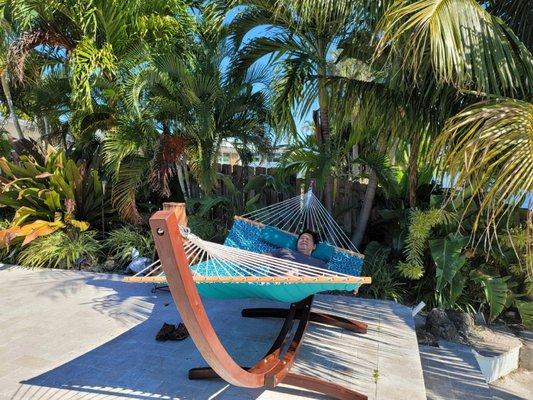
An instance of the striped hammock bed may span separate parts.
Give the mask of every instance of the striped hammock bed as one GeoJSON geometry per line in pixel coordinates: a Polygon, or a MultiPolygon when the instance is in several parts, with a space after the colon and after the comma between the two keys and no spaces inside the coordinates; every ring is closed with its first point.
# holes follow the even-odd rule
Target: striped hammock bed
{"type": "MultiPolygon", "coordinates": [[[[300,301],[315,293],[337,290],[344,291],[356,291],[361,284],[370,283],[370,278],[361,276],[362,258],[348,238],[310,189],[301,195],[242,216],[237,216],[224,244],[218,244],[201,239],[184,226],[179,228],[188,265],[199,293],[202,297],[222,299],[249,298],[260,298],[292,303],[300,301]],[[306,228],[317,232],[321,242],[312,255],[325,261],[327,268],[318,268],[288,260],[273,257],[267,254],[278,248],[295,249],[297,234],[306,228]]],[[[124,279],[130,282],[141,282],[164,283],[166,278],[159,260],[134,276],[124,279]]]]}

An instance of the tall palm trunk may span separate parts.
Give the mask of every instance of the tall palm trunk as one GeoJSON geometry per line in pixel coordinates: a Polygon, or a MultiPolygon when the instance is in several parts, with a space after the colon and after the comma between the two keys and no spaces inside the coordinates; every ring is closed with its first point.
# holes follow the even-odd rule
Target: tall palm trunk
{"type": "Polygon", "coordinates": [[[18,135],[19,139],[23,139],[25,138],[15,111],[14,103],[13,103],[10,90],[6,75],[7,71],[5,70],[1,75],[1,79],[2,87],[4,94],[6,98],[10,114],[12,120],[18,135]]]}
{"type": "Polygon", "coordinates": [[[351,242],[355,245],[357,249],[359,247],[364,236],[372,208],[375,195],[377,187],[378,180],[377,175],[373,170],[370,170],[369,180],[366,189],[362,207],[359,214],[357,221],[356,229],[352,236],[351,242]]]}
{"type": "MultiPolygon", "coordinates": [[[[330,137],[329,112],[328,109],[328,96],[324,79],[326,71],[325,67],[319,66],[318,70],[319,80],[318,84],[319,94],[319,104],[320,126],[321,140],[326,152],[330,153],[331,148],[330,137]]],[[[324,199],[325,206],[328,212],[332,213],[333,207],[333,179],[330,174],[325,182],[324,199]]]]}
{"type": "Polygon", "coordinates": [[[188,199],[188,195],[185,182],[184,175],[181,164],[177,164],[176,167],[180,188],[184,197],[186,203],[188,199]]]}
{"type": "Polygon", "coordinates": [[[411,142],[409,159],[408,168],[408,178],[409,200],[409,204],[410,208],[414,208],[417,202],[418,174],[418,159],[420,144],[420,135],[415,135],[411,142]]]}

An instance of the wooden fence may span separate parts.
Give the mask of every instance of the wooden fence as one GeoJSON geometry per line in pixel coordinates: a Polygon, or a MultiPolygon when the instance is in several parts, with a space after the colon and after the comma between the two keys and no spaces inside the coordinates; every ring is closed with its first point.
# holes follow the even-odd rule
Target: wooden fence
{"type": "MultiPolygon", "coordinates": [[[[364,194],[366,186],[357,182],[336,180],[335,185],[335,194],[333,215],[341,227],[348,233],[352,232],[356,224],[356,220],[364,194]]],[[[276,170],[272,168],[256,167],[245,167],[237,165],[233,166],[225,164],[218,164],[218,172],[231,177],[233,183],[239,191],[242,191],[248,181],[253,177],[267,174],[271,175],[275,174],[276,170]]],[[[307,182],[294,176],[290,176],[285,181],[292,189],[292,191],[278,192],[270,187],[263,189],[260,204],[263,207],[285,200],[301,193],[301,190],[306,190],[307,182]]],[[[199,186],[195,183],[191,181],[191,195],[196,198],[200,197],[201,193],[199,186]]],[[[221,195],[228,195],[226,187],[221,183],[216,189],[216,194],[221,195]]],[[[322,194],[320,190],[314,190],[317,197],[321,198],[322,194]]],[[[247,198],[251,198],[254,194],[250,193],[247,198]]]]}

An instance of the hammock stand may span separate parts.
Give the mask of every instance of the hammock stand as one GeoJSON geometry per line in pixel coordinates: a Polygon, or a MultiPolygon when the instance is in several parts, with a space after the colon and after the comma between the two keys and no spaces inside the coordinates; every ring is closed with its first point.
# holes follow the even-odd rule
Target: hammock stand
{"type": "MultiPolygon", "coordinates": [[[[290,306],[285,315],[285,320],[279,333],[272,346],[265,356],[250,368],[239,366],[225,349],[209,320],[192,274],[179,230],[177,215],[170,211],[158,211],[150,219],[150,224],[155,243],[172,296],[185,325],[198,349],[210,367],[189,370],[189,379],[221,378],[233,385],[250,388],[273,388],[282,383],[315,391],[340,400],[367,400],[367,396],[334,383],[312,377],[290,372],[311,316],[312,295],[290,306]],[[291,330],[295,319],[299,319],[298,327],[285,353],[281,354],[282,346],[291,330]]],[[[277,309],[259,311],[253,308],[251,312],[244,310],[244,314],[250,314],[257,317],[279,313],[277,309]]],[[[360,283],[370,283],[368,278],[358,277],[360,283]]],[[[338,325],[341,320],[333,318],[334,324],[338,325]]],[[[319,322],[330,322],[329,317],[319,322]]],[[[358,322],[354,327],[357,331],[358,322]]],[[[347,327],[352,325],[347,321],[347,327]]]]}

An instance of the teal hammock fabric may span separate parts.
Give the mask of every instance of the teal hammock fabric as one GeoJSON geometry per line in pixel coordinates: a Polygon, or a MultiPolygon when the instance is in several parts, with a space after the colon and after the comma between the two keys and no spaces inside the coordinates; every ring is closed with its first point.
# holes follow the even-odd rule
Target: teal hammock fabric
{"type": "MultiPolygon", "coordinates": [[[[335,290],[346,291],[354,291],[360,286],[359,284],[333,283],[197,283],[197,288],[201,296],[208,298],[223,299],[258,298],[287,302],[296,302],[316,293],[335,290]]],[[[224,245],[260,253],[270,252],[276,248],[260,240],[261,228],[241,220],[236,220],[225,241],[224,245]]],[[[362,265],[361,258],[336,250],[327,266],[329,270],[360,277],[362,265]]],[[[192,266],[192,270],[203,276],[217,276],[221,273],[217,269],[217,265],[211,261],[206,261],[192,266]]]]}

